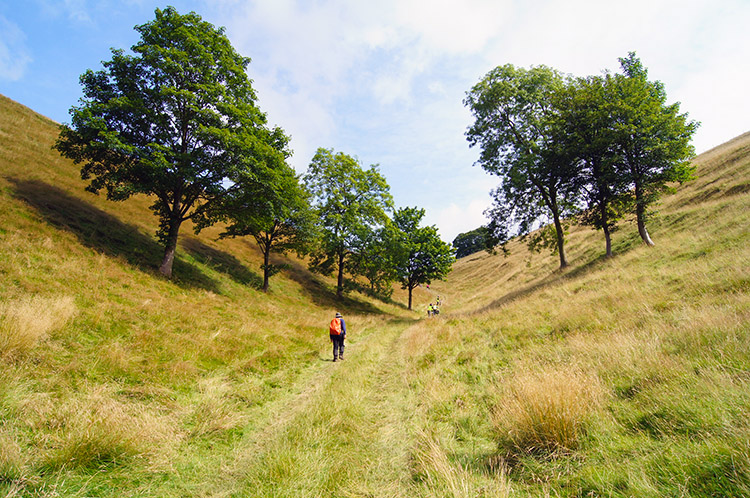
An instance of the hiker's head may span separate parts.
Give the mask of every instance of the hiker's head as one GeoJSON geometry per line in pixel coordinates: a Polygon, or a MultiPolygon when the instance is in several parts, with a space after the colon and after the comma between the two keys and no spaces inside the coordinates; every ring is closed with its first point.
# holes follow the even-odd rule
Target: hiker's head
{"type": "Polygon", "coordinates": [[[342,317],[341,313],[337,312],[336,311],[335,317],[338,318],[342,318],[342,317]]]}

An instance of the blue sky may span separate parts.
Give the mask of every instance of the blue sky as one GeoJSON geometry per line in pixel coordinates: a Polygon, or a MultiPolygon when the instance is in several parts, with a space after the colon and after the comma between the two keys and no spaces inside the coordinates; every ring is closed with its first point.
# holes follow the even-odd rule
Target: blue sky
{"type": "Polygon", "coordinates": [[[618,69],[617,58],[635,50],[653,78],[663,81],[670,102],[681,101],[681,110],[702,123],[693,141],[699,153],[750,130],[750,33],[750,0],[579,0],[553,1],[531,0],[170,0],[0,0],[0,92],[58,122],[69,121],[68,109],[81,97],[78,77],[87,69],[97,69],[111,56],[110,48],[128,49],[139,39],[132,27],[152,20],[155,9],[173,5],[181,12],[195,11],[212,24],[224,27],[237,52],[252,59],[248,71],[270,122],[280,126],[292,137],[293,156],[289,162],[302,173],[318,147],[328,147],[357,157],[364,165],[379,164],[392,189],[397,206],[418,206],[427,209],[426,223],[437,225],[445,241],[485,223],[482,211],[490,204],[489,191],[499,182],[474,165],[479,151],[469,148],[464,134],[472,119],[462,102],[467,91],[493,67],[508,63],[523,67],[544,64],[578,77],[618,69]]]}

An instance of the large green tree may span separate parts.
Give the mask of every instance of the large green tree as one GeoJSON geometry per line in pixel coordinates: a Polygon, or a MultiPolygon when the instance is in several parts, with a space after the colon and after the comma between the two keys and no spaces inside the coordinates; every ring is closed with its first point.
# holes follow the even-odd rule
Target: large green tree
{"type": "Polygon", "coordinates": [[[246,72],[250,60],[234,51],[222,28],[217,28],[192,12],[183,16],[169,6],[165,10],[156,9],[154,21],[134,27],[141,37],[129,56],[121,50],[112,50],[112,59],[103,63],[104,69],[97,71],[88,70],[80,77],[84,95],[79,106],[71,108],[72,124],[63,127],[55,147],[64,155],[82,164],[81,177],[90,182],[86,189],[96,193],[104,189],[109,200],[121,201],[137,194],[147,194],[155,198],[151,208],[159,219],[160,228],[157,233],[165,248],[160,273],[171,277],[180,226],[187,220],[193,221],[197,230],[213,223],[211,206],[239,186],[238,177],[255,175],[257,171],[282,166],[286,155],[287,138],[279,128],[270,128],[256,103],[256,96],[246,72]]]}
{"type": "Polygon", "coordinates": [[[425,213],[424,209],[406,207],[398,210],[394,213],[389,245],[389,252],[399,280],[403,288],[408,290],[408,309],[412,310],[412,297],[413,289],[422,284],[429,284],[434,280],[443,279],[451,270],[455,257],[453,248],[448,244],[442,241],[435,226],[419,227],[425,213]]]}
{"type": "Polygon", "coordinates": [[[229,223],[221,237],[253,236],[263,256],[263,291],[267,292],[269,288],[269,278],[281,268],[272,264],[270,259],[272,253],[282,254],[292,250],[301,256],[306,253],[315,238],[315,219],[309,203],[309,194],[300,183],[292,168],[285,166],[266,171],[273,177],[259,178],[255,175],[240,178],[238,183],[240,188],[233,190],[218,207],[221,211],[217,217],[222,218],[229,223]]]}
{"type": "Polygon", "coordinates": [[[347,261],[365,245],[371,236],[372,231],[385,224],[388,218],[386,211],[392,209],[393,202],[388,184],[375,164],[364,170],[358,160],[342,152],[335,152],[331,149],[319,148],[313,158],[303,179],[307,188],[311,192],[318,225],[322,231],[319,243],[312,253],[310,268],[323,273],[330,273],[335,270],[337,274],[337,298],[342,299],[344,290],[344,275],[347,261]]]}
{"type": "Polygon", "coordinates": [[[608,75],[578,78],[559,95],[559,107],[564,124],[565,133],[560,138],[572,152],[578,173],[577,183],[582,192],[582,199],[585,204],[577,219],[582,223],[603,231],[605,238],[606,256],[612,256],[611,234],[615,229],[618,222],[632,203],[632,190],[627,179],[618,166],[623,160],[615,141],[613,110],[615,99],[611,92],[611,79],[608,75]]]}
{"type": "Polygon", "coordinates": [[[502,183],[493,191],[494,203],[489,213],[488,236],[491,241],[504,245],[516,232],[523,235],[551,221],[552,237],[549,229],[539,231],[530,241],[533,248],[539,244],[551,246],[558,252],[561,268],[567,267],[564,244],[565,217],[575,212],[578,192],[575,163],[572,152],[563,139],[565,132],[558,108],[559,94],[569,82],[558,72],[545,66],[533,67],[527,70],[508,64],[494,69],[469,91],[464,102],[474,115],[475,120],[466,133],[470,146],[479,146],[481,150],[478,164],[489,173],[499,176],[502,183]]]}
{"type": "Polygon", "coordinates": [[[626,58],[619,58],[623,74],[615,74],[610,81],[614,102],[612,109],[614,139],[622,157],[621,173],[631,185],[635,199],[634,205],[639,235],[648,246],[654,246],[646,228],[649,207],[656,202],[663,193],[669,191],[675,182],[681,183],[692,178],[695,168],[690,162],[694,155],[694,149],[690,141],[699,124],[688,119],[687,113],[679,113],[679,103],[668,104],[664,85],[658,81],[649,81],[647,70],[632,51],[626,58]]]}

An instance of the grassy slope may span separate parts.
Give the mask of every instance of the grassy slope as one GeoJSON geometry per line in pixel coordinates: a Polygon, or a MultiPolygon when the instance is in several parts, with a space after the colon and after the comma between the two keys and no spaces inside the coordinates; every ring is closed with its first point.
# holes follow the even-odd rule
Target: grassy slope
{"type": "Polygon", "coordinates": [[[446,417],[445,445],[457,460],[473,465],[482,458],[505,465],[513,489],[533,495],[594,496],[746,496],[750,491],[750,266],[750,133],[697,157],[698,178],[664,199],[649,228],[657,247],[650,249],[640,243],[634,225],[626,223],[614,236],[615,258],[603,259],[604,245],[602,234],[574,226],[569,237],[571,269],[560,273],[555,256],[530,254],[518,243],[509,258],[477,254],[459,261],[448,283],[433,286],[445,295],[453,313],[463,312],[460,318],[449,318],[446,326],[457,339],[441,344],[434,365],[422,373],[445,384],[448,399],[463,406],[446,417]]]}
{"type": "Polygon", "coordinates": [[[444,303],[442,318],[416,321],[404,309],[359,297],[347,303],[352,335],[345,363],[331,365],[322,328],[334,307],[329,282],[309,276],[300,265],[274,278],[270,297],[256,291],[259,257],[247,240],[215,242],[215,229],[196,237],[185,229],[176,270],[180,280],[168,283],[154,273],[161,253],[152,236],[155,226],[146,198],[115,204],[84,192],[75,167],[49,150],[56,132],[54,124],[5,99],[0,100],[0,317],[0,495],[26,496],[740,496],[750,491],[750,431],[748,427],[750,364],[750,213],[750,134],[698,157],[699,178],[665,199],[649,228],[657,248],[642,247],[632,224],[615,233],[615,259],[603,260],[603,237],[584,228],[570,230],[570,270],[557,273],[555,256],[528,253],[518,244],[509,258],[475,254],[458,262],[448,281],[416,295],[416,310],[440,294],[444,303]]]}

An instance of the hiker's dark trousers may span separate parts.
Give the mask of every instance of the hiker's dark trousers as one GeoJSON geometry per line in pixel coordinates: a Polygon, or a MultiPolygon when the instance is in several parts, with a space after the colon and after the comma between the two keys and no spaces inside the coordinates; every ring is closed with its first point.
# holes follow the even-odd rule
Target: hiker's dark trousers
{"type": "Polygon", "coordinates": [[[335,360],[339,357],[343,358],[344,352],[344,347],[345,334],[341,334],[339,335],[330,335],[331,340],[333,344],[333,359],[335,360]]]}

